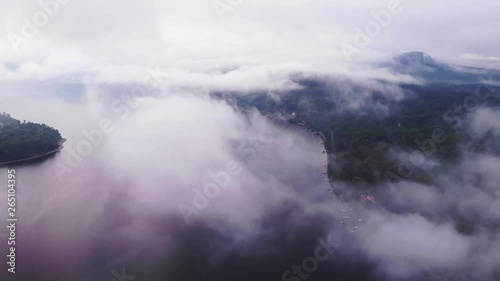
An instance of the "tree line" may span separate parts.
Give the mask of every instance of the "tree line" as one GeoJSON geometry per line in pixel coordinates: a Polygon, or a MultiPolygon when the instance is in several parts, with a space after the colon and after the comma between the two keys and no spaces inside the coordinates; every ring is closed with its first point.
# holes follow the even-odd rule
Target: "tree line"
{"type": "Polygon", "coordinates": [[[58,130],[43,124],[21,121],[11,117],[10,114],[3,112],[0,116],[0,163],[28,158],[38,156],[57,149],[62,138],[58,130]]]}

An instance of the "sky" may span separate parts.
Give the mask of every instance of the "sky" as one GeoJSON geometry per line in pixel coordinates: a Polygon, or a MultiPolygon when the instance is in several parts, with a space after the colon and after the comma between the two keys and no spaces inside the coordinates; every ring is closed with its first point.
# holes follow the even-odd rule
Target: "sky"
{"type": "Polygon", "coordinates": [[[386,73],[371,73],[365,63],[385,60],[404,52],[423,51],[438,59],[454,63],[498,68],[500,61],[498,28],[500,21],[497,15],[500,5],[497,1],[411,1],[407,0],[367,1],[356,0],[352,1],[297,0],[285,2],[272,0],[168,1],[95,1],[61,0],[25,1],[7,2],[0,13],[0,81],[10,82],[31,80],[56,81],[67,83],[113,83],[136,82],[143,78],[144,68],[159,67],[179,84],[224,89],[235,89],[244,79],[246,90],[264,85],[276,89],[287,88],[286,74],[300,72],[353,74],[375,77],[387,77],[386,73]],[[355,41],[358,30],[370,35],[367,43],[362,40],[355,41]],[[345,56],[347,45],[356,48],[356,52],[345,56]],[[378,29],[372,23],[379,17],[378,29]]]}

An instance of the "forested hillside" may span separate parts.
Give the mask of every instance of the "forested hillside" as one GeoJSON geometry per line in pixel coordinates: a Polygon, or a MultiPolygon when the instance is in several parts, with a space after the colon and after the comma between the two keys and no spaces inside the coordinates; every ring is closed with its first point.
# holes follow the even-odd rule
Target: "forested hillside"
{"type": "MultiPolygon", "coordinates": [[[[347,86],[320,79],[308,79],[297,81],[303,88],[279,94],[279,99],[271,98],[267,93],[257,93],[232,97],[223,93],[214,93],[220,98],[227,99],[237,107],[247,110],[254,108],[267,115],[281,112],[287,114],[295,113],[291,123],[303,125],[308,129],[322,134],[324,138],[324,146],[327,152],[335,155],[329,162],[328,173],[331,179],[346,181],[361,181],[375,183],[386,179],[388,171],[397,174],[401,163],[395,154],[409,152],[421,149],[417,143],[432,138],[434,129],[442,129],[446,139],[431,156],[444,164],[451,163],[461,156],[460,144],[468,138],[462,127],[456,128],[456,119],[465,120],[466,116],[473,112],[465,109],[465,103],[475,96],[482,93],[486,98],[478,101],[474,108],[500,106],[500,90],[493,91],[479,84],[458,85],[448,84],[416,85],[396,85],[406,96],[400,100],[391,99],[389,95],[379,91],[365,89],[361,86],[347,86]],[[363,95],[369,97],[362,102],[372,106],[356,109],[349,109],[350,102],[346,97],[352,98],[363,95]],[[348,95],[343,95],[342,91],[349,91],[348,95]]],[[[415,180],[425,182],[431,179],[429,173],[417,169],[410,177],[415,180]]],[[[476,149],[481,149],[479,144],[476,149]]]]}
{"type": "Polygon", "coordinates": [[[8,114],[2,113],[0,116],[0,163],[28,158],[38,156],[57,149],[62,138],[59,131],[44,124],[38,124],[30,122],[20,121],[13,118],[8,114]]]}

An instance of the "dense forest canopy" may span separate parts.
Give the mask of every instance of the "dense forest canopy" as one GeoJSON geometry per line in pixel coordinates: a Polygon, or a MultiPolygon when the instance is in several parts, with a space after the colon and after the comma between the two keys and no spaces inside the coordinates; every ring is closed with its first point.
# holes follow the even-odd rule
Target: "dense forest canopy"
{"type": "MultiPolygon", "coordinates": [[[[374,183],[386,180],[387,172],[398,173],[399,163],[394,157],[393,151],[411,151],[419,148],[416,142],[428,139],[436,128],[442,128],[447,138],[439,147],[433,156],[444,163],[452,163],[461,156],[460,142],[469,141],[463,130],[454,130],[451,125],[443,120],[443,114],[457,105],[462,105],[467,98],[476,94],[476,89],[487,90],[478,84],[460,85],[447,84],[417,85],[397,85],[410,95],[401,101],[390,100],[376,92],[372,92],[373,103],[387,104],[392,110],[388,115],[375,112],[376,108],[368,114],[343,110],[344,104],[338,92],[339,87],[320,80],[300,80],[301,89],[282,93],[278,102],[265,93],[258,93],[233,97],[224,93],[214,93],[215,97],[227,99],[236,106],[246,110],[255,108],[265,115],[282,112],[288,114],[294,112],[296,117],[289,122],[302,125],[308,129],[323,134],[325,151],[336,155],[335,159],[329,158],[328,173],[331,179],[353,182],[357,181],[374,183]]],[[[482,106],[500,107],[499,90],[491,94],[482,106]]],[[[425,182],[430,181],[430,175],[418,170],[410,177],[414,180],[425,182]]],[[[476,141],[476,149],[481,150],[481,144],[476,141]]],[[[353,95],[362,90],[354,88],[353,95]]]]}
{"type": "Polygon", "coordinates": [[[0,114],[0,163],[24,159],[38,156],[57,149],[62,138],[59,131],[44,124],[38,124],[24,121],[22,122],[13,118],[4,112],[5,113],[0,114]]]}

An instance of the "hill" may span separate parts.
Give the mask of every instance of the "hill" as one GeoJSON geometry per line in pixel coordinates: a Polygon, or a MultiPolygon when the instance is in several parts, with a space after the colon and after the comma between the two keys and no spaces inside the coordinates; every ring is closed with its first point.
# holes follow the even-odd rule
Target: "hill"
{"type": "MultiPolygon", "coordinates": [[[[374,183],[387,180],[387,171],[397,175],[401,168],[401,156],[416,150],[421,151],[422,142],[433,137],[435,130],[442,130],[446,138],[429,158],[441,163],[440,167],[444,169],[462,156],[461,144],[472,141],[464,127],[456,128],[456,119],[464,120],[478,108],[466,110],[467,102],[478,95],[487,96],[484,100],[478,100],[478,107],[500,108],[500,88],[480,83],[479,75],[466,72],[460,72],[451,66],[438,62],[424,53],[407,53],[395,58],[394,63],[401,73],[410,73],[419,78],[431,77],[425,84],[400,84],[383,81],[373,81],[369,83],[336,77],[295,78],[294,82],[300,85],[300,89],[280,93],[278,99],[265,93],[255,93],[244,95],[234,95],[223,93],[214,93],[218,98],[227,99],[236,107],[247,110],[255,107],[264,115],[282,113],[295,116],[289,123],[303,125],[309,130],[322,134],[325,151],[335,157],[329,158],[328,173],[331,179],[353,182],[357,181],[374,183]],[[400,99],[394,98],[396,92],[405,94],[400,99]],[[461,113],[455,110],[462,104],[461,113]]],[[[427,183],[433,178],[427,173],[428,167],[421,167],[411,174],[411,179],[427,183]]],[[[476,150],[481,150],[481,144],[473,144],[476,150]]],[[[492,73],[484,69],[484,73],[492,73]]],[[[479,140],[484,143],[489,140],[479,140]]]]}
{"type": "Polygon", "coordinates": [[[58,149],[62,140],[63,140],[59,131],[44,124],[38,124],[30,122],[20,121],[12,117],[4,112],[5,113],[0,114],[0,163],[15,161],[31,158],[43,155],[50,152],[58,149]]]}

